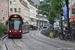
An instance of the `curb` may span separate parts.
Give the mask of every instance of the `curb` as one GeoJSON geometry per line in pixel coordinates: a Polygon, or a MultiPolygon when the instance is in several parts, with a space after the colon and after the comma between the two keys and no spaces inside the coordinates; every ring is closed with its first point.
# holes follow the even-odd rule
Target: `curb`
{"type": "Polygon", "coordinates": [[[0,40],[1,42],[1,38],[0,36],[0,40]]]}
{"type": "Polygon", "coordinates": [[[4,35],[1,39],[2,41],[2,45],[3,43],[3,41],[6,36],[7,38],[7,35],[4,35]]]}

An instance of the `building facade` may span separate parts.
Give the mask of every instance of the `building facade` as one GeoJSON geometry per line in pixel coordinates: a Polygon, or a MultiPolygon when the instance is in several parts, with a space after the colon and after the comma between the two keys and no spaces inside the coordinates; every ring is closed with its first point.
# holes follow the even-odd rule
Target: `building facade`
{"type": "Polygon", "coordinates": [[[36,17],[36,22],[37,28],[41,27],[39,28],[47,27],[48,29],[48,24],[49,26],[47,16],[41,14],[37,14],[36,17]]]}
{"type": "Polygon", "coordinates": [[[30,25],[36,26],[36,8],[34,6],[30,5],[30,25]]]}
{"type": "Polygon", "coordinates": [[[30,11],[29,6],[29,4],[27,0],[9,0],[9,15],[14,14],[18,14],[22,16],[24,20],[22,21],[26,22],[26,21],[30,23],[29,20],[30,22],[29,18],[30,19],[29,17],[30,15],[29,11],[30,13],[29,9],[30,11]]]}
{"type": "Polygon", "coordinates": [[[22,0],[9,0],[9,16],[12,14],[18,14],[22,16],[23,17],[24,17],[24,13],[23,15],[24,11],[24,7],[23,4],[22,6],[23,2],[22,0]]]}
{"type": "Polygon", "coordinates": [[[43,15],[37,14],[37,10],[39,10],[37,8],[40,2],[40,0],[34,1],[36,0],[0,0],[1,1],[0,6],[0,22],[3,22],[5,25],[5,23],[10,15],[13,14],[18,14],[22,16],[23,17],[23,21],[26,22],[28,22],[30,24],[30,28],[35,29],[37,28],[35,27],[39,28],[38,27],[42,28],[43,27],[47,27],[48,23],[48,21],[47,16],[43,15]]]}
{"type": "Polygon", "coordinates": [[[28,1],[29,0],[24,0],[27,4],[27,6],[24,6],[24,22],[28,22],[30,25],[30,5],[28,1]]]}
{"type": "Polygon", "coordinates": [[[40,28],[44,27],[48,27],[48,21],[47,16],[39,14],[37,14],[37,9],[38,11],[37,7],[38,9],[38,5],[40,5],[40,0],[34,1],[36,0],[28,0],[30,4],[30,25],[32,29],[35,29],[36,27],[36,29],[40,27],[40,28]]]}
{"type": "Polygon", "coordinates": [[[8,0],[0,0],[0,22],[4,23],[4,25],[7,20],[8,18],[8,0]]]}
{"type": "Polygon", "coordinates": [[[68,0],[70,1],[69,8],[69,18],[71,18],[70,22],[71,28],[75,27],[75,0],[68,0]]]}

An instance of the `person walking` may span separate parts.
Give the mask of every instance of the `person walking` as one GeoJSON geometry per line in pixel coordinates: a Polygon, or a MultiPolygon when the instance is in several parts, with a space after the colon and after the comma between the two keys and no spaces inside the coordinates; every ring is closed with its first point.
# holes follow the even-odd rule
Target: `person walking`
{"type": "Polygon", "coordinates": [[[63,31],[66,31],[66,28],[64,26],[63,31]]]}
{"type": "Polygon", "coordinates": [[[40,31],[40,26],[39,29],[40,31]]]}

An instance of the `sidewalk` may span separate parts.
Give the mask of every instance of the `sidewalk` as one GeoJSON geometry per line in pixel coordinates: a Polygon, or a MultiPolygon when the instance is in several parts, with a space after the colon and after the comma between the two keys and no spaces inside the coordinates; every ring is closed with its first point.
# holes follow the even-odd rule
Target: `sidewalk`
{"type": "Polygon", "coordinates": [[[0,50],[2,50],[2,45],[1,36],[0,39],[0,50]]]}

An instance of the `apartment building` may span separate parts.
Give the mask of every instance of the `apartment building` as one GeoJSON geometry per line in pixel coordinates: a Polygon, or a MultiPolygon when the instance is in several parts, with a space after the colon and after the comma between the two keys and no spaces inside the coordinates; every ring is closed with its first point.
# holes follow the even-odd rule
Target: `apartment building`
{"type": "Polygon", "coordinates": [[[29,0],[24,0],[27,4],[27,6],[24,6],[24,21],[29,23],[30,25],[30,7],[29,9],[30,5],[28,1],[29,0]]]}
{"type": "Polygon", "coordinates": [[[24,17],[24,13],[23,15],[24,11],[24,5],[22,4],[24,4],[22,0],[9,0],[9,15],[14,14],[18,14],[22,16],[23,17],[24,17]]]}
{"type": "Polygon", "coordinates": [[[45,27],[48,28],[49,23],[46,15],[38,14],[36,16],[36,24],[38,29],[40,27],[41,28],[45,27]]]}
{"type": "Polygon", "coordinates": [[[40,0],[28,0],[30,4],[30,26],[32,29],[37,28],[41,27],[40,28],[49,26],[48,25],[48,21],[47,16],[43,15],[42,16],[39,14],[37,14],[37,9],[38,11],[37,7],[38,9],[38,5],[40,5],[40,0]]]}
{"type": "Polygon", "coordinates": [[[30,20],[29,16],[30,12],[29,14],[29,4],[27,0],[9,0],[9,15],[14,14],[18,14],[22,16],[24,20],[22,21],[27,22],[25,21],[29,22],[30,21],[29,18],[30,20]]]}
{"type": "Polygon", "coordinates": [[[34,27],[33,30],[36,26],[36,8],[34,6],[30,5],[30,23],[31,27],[34,27]]]}
{"type": "Polygon", "coordinates": [[[0,22],[4,23],[4,25],[7,20],[8,18],[8,0],[0,0],[0,22]]]}

